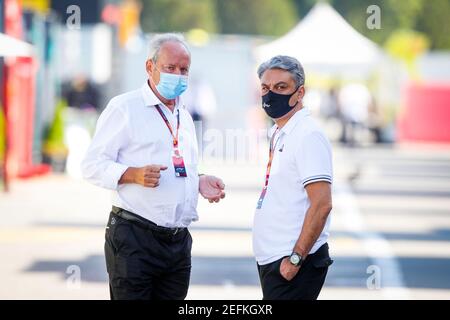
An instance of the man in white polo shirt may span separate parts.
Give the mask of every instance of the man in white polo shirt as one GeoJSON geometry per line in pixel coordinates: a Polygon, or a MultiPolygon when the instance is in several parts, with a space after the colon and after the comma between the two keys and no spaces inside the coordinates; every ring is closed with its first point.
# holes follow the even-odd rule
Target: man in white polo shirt
{"type": "Polygon", "coordinates": [[[260,65],[258,73],[261,83],[262,106],[265,111],[276,123],[270,132],[270,149],[266,175],[255,213],[253,233],[253,245],[264,299],[296,300],[300,299],[313,300],[317,299],[325,280],[328,268],[332,261],[329,256],[327,240],[330,220],[329,216],[332,206],[331,188],[332,178],[332,156],[330,144],[322,131],[304,107],[302,101],[305,92],[304,85],[305,78],[303,68],[297,59],[286,56],[277,56],[260,65]]]}
{"type": "Polygon", "coordinates": [[[197,169],[198,159],[197,143],[194,124],[180,97],[186,88],[191,58],[188,47],[180,35],[166,34],[154,38],[150,45],[150,53],[146,65],[148,80],[139,89],[114,97],[100,116],[94,137],[82,165],[83,176],[90,182],[101,187],[114,190],[113,206],[106,229],[105,242],[105,252],[111,299],[176,300],[186,298],[190,278],[192,238],[187,228],[191,222],[198,219],[196,207],[199,193],[211,202],[217,202],[225,196],[223,182],[214,176],[198,175],[197,169]]]}

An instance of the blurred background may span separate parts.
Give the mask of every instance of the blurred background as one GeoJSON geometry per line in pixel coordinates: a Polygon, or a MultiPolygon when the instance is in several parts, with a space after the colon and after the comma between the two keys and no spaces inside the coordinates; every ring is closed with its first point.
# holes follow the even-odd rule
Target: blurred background
{"type": "Polygon", "coordinates": [[[333,144],[335,178],[330,251],[334,261],[320,299],[450,299],[450,19],[450,0],[342,0],[33,0],[0,0],[0,247],[2,283],[0,299],[108,299],[109,295],[103,251],[104,228],[110,209],[110,192],[90,185],[81,179],[79,165],[90,142],[98,116],[113,96],[138,88],[146,80],[145,65],[149,40],[159,32],[182,32],[188,41],[192,54],[189,88],[184,95],[187,107],[196,121],[201,153],[200,171],[222,177],[227,185],[227,199],[213,206],[203,199],[199,201],[200,221],[193,224],[193,266],[189,299],[258,299],[262,298],[251,246],[251,230],[254,208],[263,183],[267,154],[267,130],[272,124],[263,113],[256,70],[259,63],[279,53],[297,57],[306,69],[306,89],[305,104],[320,122],[333,144]]]}

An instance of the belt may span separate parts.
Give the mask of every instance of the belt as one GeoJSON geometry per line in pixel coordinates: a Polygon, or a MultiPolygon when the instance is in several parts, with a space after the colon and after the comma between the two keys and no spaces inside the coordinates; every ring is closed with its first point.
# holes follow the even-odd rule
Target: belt
{"type": "Polygon", "coordinates": [[[114,206],[112,208],[112,212],[118,216],[126,220],[136,224],[143,228],[158,232],[163,234],[170,235],[175,235],[188,229],[184,227],[169,228],[156,225],[155,223],[140,216],[124,209],[114,206]]]}

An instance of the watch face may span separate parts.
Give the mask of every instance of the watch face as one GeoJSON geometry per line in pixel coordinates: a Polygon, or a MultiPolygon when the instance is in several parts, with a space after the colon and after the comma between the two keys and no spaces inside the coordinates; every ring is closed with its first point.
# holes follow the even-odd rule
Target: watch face
{"type": "Polygon", "coordinates": [[[291,263],[295,265],[299,264],[300,260],[300,257],[296,254],[295,254],[291,256],[290,259],[291,263]]]}

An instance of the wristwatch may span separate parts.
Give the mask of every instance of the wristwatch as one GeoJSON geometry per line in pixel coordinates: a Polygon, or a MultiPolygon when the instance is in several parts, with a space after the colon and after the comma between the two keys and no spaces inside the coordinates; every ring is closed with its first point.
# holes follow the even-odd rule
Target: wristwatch
{"type": "Polygon", "coordinates": [[[290,255],[289,259],[289,262],[293,265],[297,267],[300,267],[303,261],[303,260],[302,256],[295,252],[294,252],[290,255]]]}

